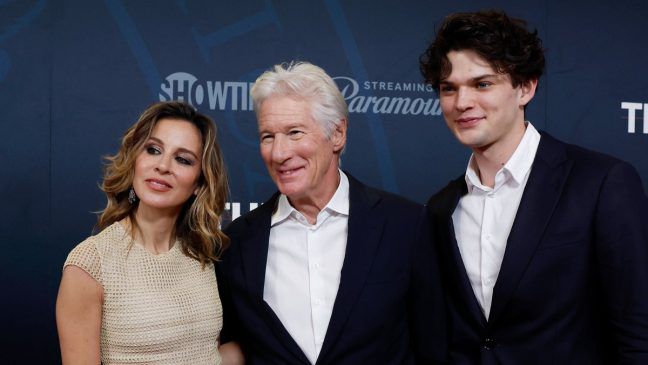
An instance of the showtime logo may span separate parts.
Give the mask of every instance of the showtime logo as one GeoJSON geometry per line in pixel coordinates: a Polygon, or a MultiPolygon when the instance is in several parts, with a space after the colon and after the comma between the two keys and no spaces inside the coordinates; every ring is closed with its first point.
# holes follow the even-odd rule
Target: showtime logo
{"type": "MultiPolygon", "coordinates": [[[[375,81],[365,81],[361,83],[352,78],[344,76],[333,77],[347,103],[350,113],[362,113],[408,115],[422,115],[437,116],[442,115],[438,99],[431,97],[433,91],[430,85],[422,83],[375,81]],[[394,93],[398,95],[383,95],[394,93]]],[[[160,86],[159,101],[181,100],[185,101],[196,107],[201,106],[214,110],[251,111],[254,107],[249,93],[253,83],[229,81],[200,80],[193,75],[185,72],[177,72],[167,76],[160,86]]]]}
{"type": "Polygon", "coordinates": [[[620,107],[624,110],[627,110],[628,129],[628,133],[636,133],[636,111],[642,111],[643,117],[643,134],[648,134],[648,103],[622,102],[620,107]]]}
{"type": "Polygon", "coordinates": [[[187,102],[195,107],[202,106],[207,106],[212,110],[231,110],[235,111],[239,110],[246,111],[253,109],[249,91],[253,83],[229,81],[199,81],[194,75],[184,72],[176,72],[166,77],[164,82],[160,86],[159,100],[164,101],[179,100],[187,102]]]}

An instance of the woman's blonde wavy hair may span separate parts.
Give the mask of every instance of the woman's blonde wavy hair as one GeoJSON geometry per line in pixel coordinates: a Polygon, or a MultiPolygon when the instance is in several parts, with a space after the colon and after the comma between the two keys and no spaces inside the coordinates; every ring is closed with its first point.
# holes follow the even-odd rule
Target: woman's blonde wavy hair
{"type": "Polygon", "coordinates": [[[182,208],[175,227],[175,234],[180,243],[184,254],[199,261],[203,266],[212,261],[216,262],[229,243],[228,237],[221,232],[219,220],[224,208],[228,192],[228,185],[224,161],[216,137],[216,127],[213,121],[207,116],[197,112],[192,106],[183,102],[172,101],[155,103],[145,110],[134,125],[128,129],[122,139],[121,147],[115,156],[105,156],[104,178],[101,187],[107,197],[107,205],[98,218],[96,229],[100,231],[114,223],[128,217],[133,227],[137,227],[135,216],[138,203],[130,204],[128,200],[129,191],[133,181],[136,159],[143,150],[145,145],[158,121],[165,118],[187,121],[196,126],[201,133],[202,145],[202,155],[201,176],[199,177],[197,194],[189,198],[182,208]]]}

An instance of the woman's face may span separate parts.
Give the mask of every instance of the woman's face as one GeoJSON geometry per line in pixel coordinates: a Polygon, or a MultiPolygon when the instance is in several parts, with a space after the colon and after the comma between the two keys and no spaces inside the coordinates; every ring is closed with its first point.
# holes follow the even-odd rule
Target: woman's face
{"type": "Polygon", "coordinates": [[[156,210],[173,214],[178,214],[182,206],[192,195],[196,193],[201,172],[202,141],[199,129],[188,121],[177,119],[162,119],[158,121],[144,147],[136,159],[133,186],[140,201],[138,210],[156,210]]]}

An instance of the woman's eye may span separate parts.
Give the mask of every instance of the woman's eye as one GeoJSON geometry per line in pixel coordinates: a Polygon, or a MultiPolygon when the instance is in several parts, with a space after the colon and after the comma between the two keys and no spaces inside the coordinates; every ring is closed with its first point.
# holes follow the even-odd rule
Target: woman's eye
{"type": "Polygon", "coordinates": [[[180,156],[177,156],[176,159],[177,162],[181,164],[190,166],[193,165],[193,161],[180,156]]]}
{"type": "Polygon", "coordinates": [[[161,153],[161,152],[158,147],[152,146],[150,146],[146,148],[146,152],[149,154],[153,155],[157,155],[161,153]]]}

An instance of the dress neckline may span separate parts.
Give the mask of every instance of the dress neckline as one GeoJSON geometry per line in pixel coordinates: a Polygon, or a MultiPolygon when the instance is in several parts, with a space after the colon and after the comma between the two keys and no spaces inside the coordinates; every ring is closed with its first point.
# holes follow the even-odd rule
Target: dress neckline
{"type": "Polygon", "coordinates": [[[130,240],[130,244],[135,247],[144,252],[148,256],[159,259],[169,257],[180,251],[179,247],[181,244],[177,237],[172,247],[168,251],[159,253],[155,253],[146,248],[142,243],[134,238],[133,237],[123,220],[116,222],[115,223],[126,237],[130,240]]]}

